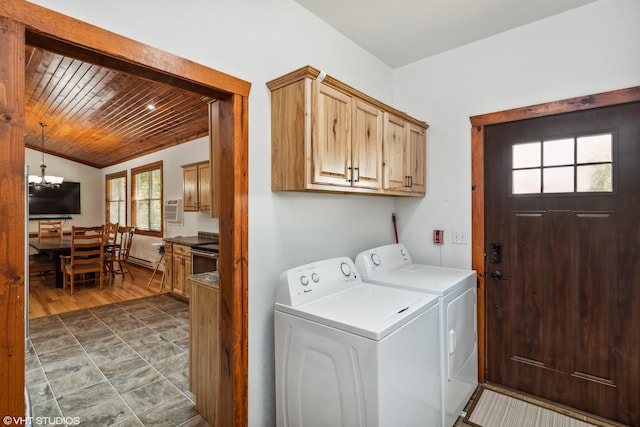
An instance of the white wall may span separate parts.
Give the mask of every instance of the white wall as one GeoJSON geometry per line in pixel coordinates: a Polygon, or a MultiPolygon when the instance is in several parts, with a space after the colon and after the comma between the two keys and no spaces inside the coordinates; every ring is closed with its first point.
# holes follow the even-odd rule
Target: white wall
{"type": "MultiPolygon", "coordinates": [[[[57,0],[38,0],[40,4],[252,82],[249,109],[249,426],[275,425],[273,338],[273,309],[276,279],[284,269],[317,259],[344,255],[353,256],[362,249],[393,241],[391,213],[397,209],[401,237],[419,260],[439,261],[439,253],[430,245],[432,227],[459,227],[470,231],[470,159],[469,116],[494,110],[631,85],[630,72],[638,76],[637,55],[631,51],[639,38],[630,21],[639,15],[635,0],[603,0],[590,6],[393,71],[291,0],[193,0],[185,2],[162,0],[96,0],[89,2],[61,2],[57,0]],[[264,83],[308,63],[366,93],[431,124],[428,134],[428,196],[420,201],[380,197],[270,192],[270,94],[264,83]],[[621,32],[628,33],[625,43],[618,44],[621,32]],[[584,71],[586,60],[594,70],[584,71]],[[601,72],[601,61],[610,61],[601,72]]],[[[444,245],[444,264],[470,266],[470,246],[444,245]]]]}
{"type": "Polygon", "coordinates": [[[396,106],[426,120],[429,124],[427,150],[427,196],[422,200],[398,200],[398,214],[401,240],[406,243],[416,260],[439,264],[441,250],[444,264],[453,267],[471,267],[471,246],[451,245],[451,230],[467,230],[471,239],[471,167],[470,116],[640,85],[640,24],[640,2],[636,0],[602,0],[588,5],[397,69],[394,73],[394,96],[396,106]],[[440,249],[431,244],[431,233],[434,228],[445,228],[445,245],[440,249]]]}

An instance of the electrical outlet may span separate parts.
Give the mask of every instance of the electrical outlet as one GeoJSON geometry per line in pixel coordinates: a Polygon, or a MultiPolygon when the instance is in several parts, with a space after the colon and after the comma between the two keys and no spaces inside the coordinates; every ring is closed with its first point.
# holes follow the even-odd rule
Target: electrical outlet
{"type": "Polygon", "coordinates": [[[463,230],[453,230],[452,233],[452,243],[454,244],[467,245],[468,243],[468,239],[467,232],[463,230]]]}

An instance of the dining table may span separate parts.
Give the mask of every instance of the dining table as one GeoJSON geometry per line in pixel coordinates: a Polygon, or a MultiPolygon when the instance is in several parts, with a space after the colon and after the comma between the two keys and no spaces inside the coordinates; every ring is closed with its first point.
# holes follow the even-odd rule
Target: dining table
{"type": "MultiPolygon", "coordinates": [[[[29,238],[29,246],[37,250],[38,252],[50,254],[55,263],[55,284],[57,288],[62,288],[64,279],[61,267],[62,263],[61,259],[61,255],[70,255],[72,239],[70,235],[65,235],[61,238],[41,238],[35,237],[29,238]]],[[[110,249],[117,248],[120,243],[105,243],[104,246],[105,250],[110,249]]]]}

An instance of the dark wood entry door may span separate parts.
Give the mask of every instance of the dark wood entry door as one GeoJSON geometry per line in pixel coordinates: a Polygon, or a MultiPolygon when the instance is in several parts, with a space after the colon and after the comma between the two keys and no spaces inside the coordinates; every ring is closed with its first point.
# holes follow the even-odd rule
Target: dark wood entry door
{"type": "Polygon", "coordinates": [[[630,425],[640,426],[640,264],[640,103],[636,103],[488,126],[485,130],[485,195],[487,380],[630,425]],[[594,136],[610,138],[609,161],[606,156],[607,144],[594,156],[585,153],[594,136]],[[564,177],[565,183],[554,182],[553,177],[564,177]],[[560,154],[553,153],[560,146],[560,154]]]}

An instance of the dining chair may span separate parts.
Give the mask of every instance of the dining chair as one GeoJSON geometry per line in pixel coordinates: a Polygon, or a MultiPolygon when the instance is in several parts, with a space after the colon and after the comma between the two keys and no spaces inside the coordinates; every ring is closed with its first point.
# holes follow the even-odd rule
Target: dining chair
{"type": "Polygon", "coordinates": [[[122,274],[124,280],[125,272],[130,274],[132,281],[135,280],[134,276],[128,265],[128,259],[133,237],[135,233],[135,227],[129,226],[122,226],[118,228],[119,240],[119,246],[115,247],[111,254],[111,272],[112,276],[116,274],[122,274]]]}
{"type": "Polygon", "coordinates": [[[63,290],[70,284],[70,294],[73,295],[74,289],[76,283],[94,281],[99,283],[99,288],[103,290],[104,266],[104,257],[105,225],[91,227],[85,227],[73,226],[71,234],[71,254],[61,256],[62,260],[61,267],[64,279],[63,284],[63,290]],[[89,277],[89,273],[94,273],[90,276],[89,277]]]}
{"type": "Polygon", "coordinates": [[[62,220],[42,220],[38,222],[38,238],[51,238],[55,237],[59,238],[63,237],[62,220]]]}
{"type": "MultiPolygon", "coordinates": [[[[47,253],[37,253],[29,255],[29,275],[39,274],[43,279],[47,273],[55,271],[56,265],[55,260],[47,253]]],[[[38,222],[38,239],[51,239],[56,238],[61,239],[63,235],[62,220],[42,220],[38,222]]]]}
{"type": "MultiPolygon", "coordinates": [[[[117,240],[118,234],[119,223],[106,223],[105,228],[105,244],[116,244],[117,240]]],[[[104,266],[106,271],[112,275],[113,267],[113,248],[108,246],[105,250],[105,262],[104,266]]]]}

